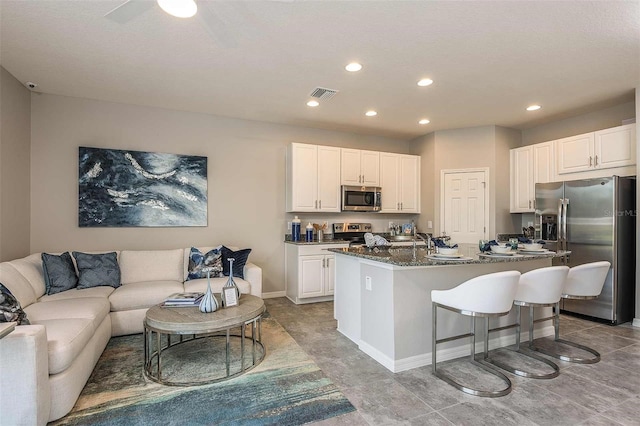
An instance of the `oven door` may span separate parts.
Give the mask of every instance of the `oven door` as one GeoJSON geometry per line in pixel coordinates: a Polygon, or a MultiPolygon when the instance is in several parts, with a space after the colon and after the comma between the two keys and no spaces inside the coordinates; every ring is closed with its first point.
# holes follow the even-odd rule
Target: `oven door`
{"type": "Polygon", "coordinates": [[[347,186],[342,186],[342,211],[357,211],[372,212],[379,211],[381,206],[381,192],[379,187],[369,187],[347,186]]]}

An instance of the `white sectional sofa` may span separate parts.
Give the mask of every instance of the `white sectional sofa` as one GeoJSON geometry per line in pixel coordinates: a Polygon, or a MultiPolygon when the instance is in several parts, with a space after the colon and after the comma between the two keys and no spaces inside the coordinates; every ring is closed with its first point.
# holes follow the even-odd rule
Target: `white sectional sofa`
{"type": "MultiPolygon", "coordinates": [[[[111,336],[142,333],[145,311],[174,293],[206,290],[207,278],[186,281],[190,248],[170,250],[124,251],[117,252],[122,285],[117,288],[106,286],[67,290],[56,294],[46,295],[41,256],[39,252],[21,259],[0,263],[0,282],[6,286],[21,304],[31,325],[22,325],[0,340],[0,381],[3,385],[0,400],[0,425],[40,425],[61,418],[71,410],[111,336]]],[[[243,294],[262,295],[262,269],[251,263],[245,263],[244,279],[233,277],[243,294]]],[[[211,278],[213,292],[218,294],[228,277],[211,278]]],[[[200,251],[208,251],[213,247],[202,247],[200,251]]]]}

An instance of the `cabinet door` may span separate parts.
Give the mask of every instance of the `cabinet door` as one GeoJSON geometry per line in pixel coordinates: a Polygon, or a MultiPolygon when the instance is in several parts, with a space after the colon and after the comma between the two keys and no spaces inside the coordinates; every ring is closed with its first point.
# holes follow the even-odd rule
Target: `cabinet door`
{"type": "Polygon", "coordinates": [[[399,197],[400,197],[398,177],[400,173],[399,171],[400,163],[398,154],[386,153],[380,153],[380,180],[382,191],[382,195],[381,212],[390,212],[395,213],[399,211],[399,197]]]}
{"type": "MultiPolygon", "coordinates": [[[[538,183],[547,183],[553,181],[553,146],[551,142],[550,142],[533,145],[533,184],[538,183]]],[[[535,197],[535,185],[532,192],[535,197]]]]}
{"type": "Polygon", "coordinates": [[[334,295],[335,273],[335,255],[325,255],[325,271],[324,269],[325,276],[325,295],[334,295]]]}
{"type": "Polygon", "coordinates": [[[515,213],[530,212],[534,211],[533,204],[534,193],[533,174],[533,148],[529,146],[512,150],[510,152],[510,212],[515,213]]]}
{"type": "Polygon", "coordinates": [[[362,185],[369,186],[380,186],[380,153],[375,151],[361,151],[360,163],[360,167],[362,178],[362,185]]]}
{"type": "Polygon", "coordinates": [[[557,170],[558,174],[562,174],[571,173],[589,170],[593,168],[594,158],[593,148],[594,144],[594,133],[589,133],[572,137],[560,139],[555,141],[555,148],[557,160],[557,170]]]}
{"type": "Polygon", "coordinates": [[[318,210],[328,212],[339,212],[341,208],[340,175],[340,148],[322,146],[318,146],[318,163],[317,167],[318,173],[318,186],[317,188],[318,210]]]}
{"type": "Polygon", "coordinates": [[[356,185],[354,186],[362,185],[361,180],[360,150],[348,149],[343,148],[341,151],[341,184],[344,185],[356,185]]]}
{"type": "Polygon", "coordinates": [[[419,156],[400,155],[400,162],[399,186],[400,194],[400,208],[402,213],[420,213],[420,169],[419,156]]]}
{"type": "Polygon", "coordinates": [[[312,255],[310,256],[299,256],[299,298],[314,297],[323,296],[325,291],[324,286],[324,275],[325,255],[312,255]]]}
{"type": "Polygon", "coordinates": [[[628,166],[636,164],[636,153],[635,124],[631,124],[595,132],[594,153],[594,167],[599,168],[608,168],[628,166]]]}
{"type": "Polygon", "coordinates": [[[317,168],[318,160],[318,154],[317,146],[313,145],[299,144],[292,144],[290,164],[291,170],[291,207],[290,211],[315,211],[316,207],[318,182],[317,179],[318,172],[317,168]]]}

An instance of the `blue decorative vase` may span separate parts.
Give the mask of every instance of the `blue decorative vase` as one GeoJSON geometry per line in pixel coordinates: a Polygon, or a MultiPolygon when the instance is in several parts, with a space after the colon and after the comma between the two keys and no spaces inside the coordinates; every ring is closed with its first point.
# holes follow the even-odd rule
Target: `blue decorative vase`
{"type": "Polygon", "coordinates": [[[204,313],[209,313],[214,312],[218,310],[219,306],[218,302],[213,293],[211,289],[210,280],[210,271],[207,271],[207,289],[199,305],[200,311],[204,313]]]}

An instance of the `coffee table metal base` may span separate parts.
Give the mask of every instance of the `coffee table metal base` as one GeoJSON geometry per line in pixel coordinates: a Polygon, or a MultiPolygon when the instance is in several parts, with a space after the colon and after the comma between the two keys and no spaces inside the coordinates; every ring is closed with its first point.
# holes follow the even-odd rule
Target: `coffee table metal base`
{"type": "Polygon", "coordinates": [[[237,326],[231,326],[221,333],[219,332],[214,333],[188,334],[172,332],[157,329],[144,322],[144,373],[147,378],[164,385],[175,386],[195,386],[218,382],[230,379],[240,375],[252,369],[261,363],[265,355],[265,349],[261,341],[262,337],[261,325],[262,315],[237,326]],[[225,339],[225,375],[220,377],[208,378],[200,380],[178,381],[164,378],[162,372],[163,365],[162,360],[162,354],[179,345],[204,338],[225,339]],[[232,339],[240,339],[240,369],[232,373],[231,368],[232,359],[231,348],[232,339]],[[245,360],[247,346],[251,347],[251,363],[245,360]],[[231,334],[233,329],[240,329],[240,334],[231,334]],[[252,334],[248,337],[246,332],[248,326],[252,334]]]}

